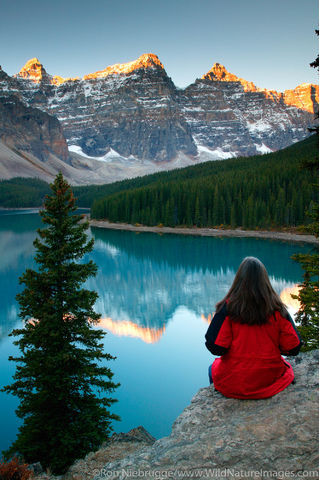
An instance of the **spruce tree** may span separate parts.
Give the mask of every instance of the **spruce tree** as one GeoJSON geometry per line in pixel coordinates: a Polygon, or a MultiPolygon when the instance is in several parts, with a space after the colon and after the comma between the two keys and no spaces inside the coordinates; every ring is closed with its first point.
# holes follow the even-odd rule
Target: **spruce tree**
{"type": "MultiPolygon", "coordinates": [[[[314,247],[312,252],[308,254],[297,254],[292,257],[300,263],[304,272],[303,277],[303,281],[300,285],[300,290],[298,295],[293,295],[293,298],[297,298],[300,303],[300,308],[297,314],[297,319],[300,323],[300,329],[304,342],[303,350],[310,350],[319,348],[319,256],[318,247],[314,247]]],[[[319,240],[319,206],[318,202],[313,202],[309,215],[312,219],[312,223],[307,226],[307,230],[319,240]]],[[[312,160],[304,162],[304,167],[317,172],[319,168],[319,157],[312,160]]],[[[319,125],[309,129],[315,132],[319,143],[319,125]]],[[[319,55],[315,61],[310,64],[313,67],[319,69],[319,55]]],[[[315,117],[319,119],[319,111],[315,117]]],[[[319,188],[319,184],[315,184],[315,188],[319,188]]],[[[316,30],[316,34],[319,35],[319,30],[316,30]]]]}
{"type": "Polygon", "coordinates": [[[17,338],[14,343],[20,348],[20,357],[8,357],[17,363],[14,382],[2,389],[18,397],[20,402],[16,412],[23,421],[16,440],[6,453],[7,457],[17,452],[29,463],[40,461],[44,468],[49,467],[54,474],[64,473],[75,459],[84,457],[87,453],[98,448],[112,430],[111,421],[120,418],[110,412],[109,408],[115,400],[109,396],[118,385],[112,382],[113,372],[105,365],[105,361],[115,358],[103,351],[102,339],[105,332],[95,327],[100,316],[93,309],[98,294],[83,287],[83,283],[97,272],[97,267],[92,260],[79,262],[93,247],[94,239],[88,240],[86,232],[89,223],[83,221],[82,216],[75,214],[75,200],[71,189],[60,172],[51,186],[52,194],[45,199],[44,208],[40,214],[47,228],[38,230],[39,237],[34,242],[38,271],[29,269],[18,279],[26,287],[17,297],[20,307],[20,316],[24,324],[22,328],[16,329],[10,334],[17,338]]]}

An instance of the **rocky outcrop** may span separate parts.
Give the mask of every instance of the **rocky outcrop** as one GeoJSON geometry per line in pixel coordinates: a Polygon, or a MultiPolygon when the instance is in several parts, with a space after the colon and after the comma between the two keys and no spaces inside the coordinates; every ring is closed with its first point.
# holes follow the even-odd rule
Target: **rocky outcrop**
{"type": "Polygon", "coordinates": [[[115,64],[97,72],[86,75],[81,79],[70,79],[49,75],[37,58],[31,59],[15,77],[0,78],[0,90],[4,94],[11,91],[27,104],[40,109],[57,117],[60,121],[69,145],[88,156],[101,157],[113,162],[114,153],[132,163],[139,161],[171,162],[182,156],[188,159],[188,163],[210,159],[222,159],[232,156],[264,153],[283,148],[309,135],[308,127],[313,124],[313,114],[318,108],[319,86],[307,84],[281,93],[256,87],[253,83],[240,78],[229,72],[223,65],[216,63],[209,72],[185,89],[178,89],[166,73],[164,67],[155,54],[144,54],[136,60],[125,64],[115,64]]]}
{"type": "MultiPolygon", "coordinates": [[[[0,179],[7,179],[18,177],[36,177],[51,182],[59,171],[73,184],[104,183],[109,171],[100,173],[101,162],[93,160],[87,163],[83,157],[75,158],[70,156],[65,138],[60,124],[57,118],[44,112],[39,109],[27,106],[19,98],[19,91],[16,95],[8,92],[5,96],[0,96],[0,179]]],[[[0,79],[9,77],[0,70],[0,79]]],[[[10,79],[11,85],[15,88],[15,79],[10,79]]],[[[117,172],[115,167],[115,176],[117,172]]]]}
{"type": "MultiPolygon", "coordinates": [[[[318,402],[319,398],[319,350],[308,352],[290,360],[295,372],[296,382],[280,393],[271,398],[262,400],[241,400],[225,398],[211,386],[202,389],[195,395],[190,404],[177,419],[173,425],[171,434],[147,445],[143,441],[139,443],[134,440],[134,452],[125,447],[121,448],[118,443],[108,443],[97,452],[76,463],[63,478],[70,480],[135,477],[140,478],[194,478],[263,478],[284,478],[297,476],[319,478],[318,432],[319,424],[318,402]],[[104,456],[105,448],[109,448],[107,460],[102,467],[100,460],[104,456]]],[[[127,438],[124,433],[124,445],[127,438]]]]}
{"type": "MultiPolygon", "coordinates": [[[[123,433],[113,434],[111,438],[102,444],[100,449],[96,452],[92,452],[83,459],[76,461],[66,474],[61,477],[67,480],[84,480],[92,478],[101,471],[106,463],[119,460],[126,456],[151,445],[157,440],[141,426],[131,430],[127,433],[123,433]]],[[[38,462],[29,466],[29,469],[33,471],[36,475],[36,480],[53,480],[58,478],[43,471],[40,463],[38,462]]]]}
{"type": "MultiPolygon", "coordinates": [[[[196,472],[217,469],[214,471],[229,469],[234,472],[275,471],[306,472],[318,470],[318,442],[319,414],[318,410],[319,390],[319,350],[295,358],[292,362],[296,377],[296,383],[274,397],[264,400],[245,400],[227,399],[211,387],[202,388],[193,399],[191,403],[177,419],[173,425],[171,435],[155,442],[151,447],[145,448],[119,461],[108,463],[96,478],[102,478],[111,471],[128,470],[149,470],[162,472],[163,477],[167,471],[173,472],[172,478],[180,478],[179,471],[196,472]]],[[[244,478],[245,472],[236,476],[244,478]]],[[[123,472],[119,478],[124,478],[123,472]]],[[[255,477],[260,478],[257,472],[255,477]]]]}
{"type": "Polygon", "coordinates": [[[45,162],[51,153],[66,162],[68,161],[69,154],[67,144],[63,134],[61,126],[58,120],[54,117],[38,109],[26,106],[14,95],[4,97],[0,97],[0,141],[15,151],[22,153],[28,153],[45,162]]]}

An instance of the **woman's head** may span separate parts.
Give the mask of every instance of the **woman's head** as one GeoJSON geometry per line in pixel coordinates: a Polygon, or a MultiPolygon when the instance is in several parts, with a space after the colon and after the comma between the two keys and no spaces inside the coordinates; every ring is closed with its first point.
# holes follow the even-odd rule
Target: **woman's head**
{"type": "Polygon", "coordinates": [[[215,306],[218,310],[224,303],[227,299],[227,312],[234,321],[250,324],[262,324],[266,322],[270,316],[277,310],[286,316],[287,310],[277,294],[272,287],[265,267],[256,257],[246,257],[242,262],[239,267],[232,285],[229,291],[224,299],[215,306]]]}

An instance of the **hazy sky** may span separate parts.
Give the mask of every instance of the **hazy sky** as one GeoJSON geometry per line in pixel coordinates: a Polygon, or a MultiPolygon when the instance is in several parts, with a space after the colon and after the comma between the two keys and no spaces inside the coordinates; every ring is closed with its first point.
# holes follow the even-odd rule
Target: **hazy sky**
{"type": "Polygon", "coordinates": [[[49,73],[64,76],[81,76],[104,68],[108,65],[127,62],[135,59],[144,53],[154,53],[158,55],[168,74],[177,86],[184,87],[208,71],[215,62],[223,63],[229,71],[254,83],[258,86],[283,90],[305,82],[319,83],[318,72],[309,66],[319,52],[319,38],[314,31],[319,25],[319,0],[0,0],[0,63],[4,71],[11,75],[19,71],[28,59],[37,56],[49,73]]]}

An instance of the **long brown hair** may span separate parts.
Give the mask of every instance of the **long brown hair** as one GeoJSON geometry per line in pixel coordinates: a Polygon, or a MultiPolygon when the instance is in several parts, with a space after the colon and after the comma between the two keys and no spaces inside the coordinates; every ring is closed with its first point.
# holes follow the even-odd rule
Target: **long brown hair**
{"type": "Polygon", "coordinates": [[[220,310],[227,301],[227,313],[231,318],[231,320],[251,325],[256,324],[260,325],[266,323],[271,315],[278,310],[282,315],[287,316],[287,310],[280,298],[271,285],[266,268],[260,260],[254,257],[246,257],[242,262],[239,267],[232,285],[226,296],[221,301],[216,304],[216,311],[220,310]]]}

